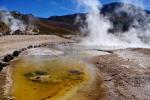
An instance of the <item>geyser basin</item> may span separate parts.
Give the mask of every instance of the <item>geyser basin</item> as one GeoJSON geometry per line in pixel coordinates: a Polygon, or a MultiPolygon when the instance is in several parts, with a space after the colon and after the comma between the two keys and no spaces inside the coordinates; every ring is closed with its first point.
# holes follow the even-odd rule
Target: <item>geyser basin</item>
{"type": "Polygon", "coordinates": [[[27,57],[23,57],[12,64],[11,72],[13,83],[12,87],[10,91],[10,95],[15,97],[15,100],[61,100],[70,98],[73,95],[81,88],[86,84],[83,83],[87,83],[90,79],[90,75],[88,69],[86,68],[86,64],[80,61],[75,58],[66,57],[52,58],[41,56],[25,56],[27,57]]]}

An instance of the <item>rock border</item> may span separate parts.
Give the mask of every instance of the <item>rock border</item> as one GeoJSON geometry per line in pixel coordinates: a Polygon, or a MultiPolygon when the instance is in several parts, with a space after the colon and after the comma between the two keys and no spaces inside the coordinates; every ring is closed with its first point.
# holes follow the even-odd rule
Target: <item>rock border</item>
{"type": "MultiPolygon", "coordinates": [[[[10,66],[10,62],[16,58],[22,53],[20,52],[23,52],[30,49],[34,48],[47,47],[52,47],[50,46],[54,47],[52,46],[56,45],[56,43],[43,43],[43,44],[34,45],[30,45],[24,48],[22,48],[18,50],[13,51],[13,53],[5,55],[5,56],[1,58],[0,63],[0,73],[3,69],[3,68],[8,66],[9,64],[10,66]]],[[[58,44],[73,43],[71,42],[60,42],[62,43],[57,43],[58,44]]]]}
{"type": "Polygon", "coordinates": [[[8,66],[12,60],[13,60],[18,57],[21,53],[22,52],[23,52],[29,49],[35,48],[44,47],[48,45],[46,44],[41,44],[39,45],[30,45],[24,48],[22,48],[18,50],[13,51],[13,53],[5,55],[6,56],[2,57],[2,60],[0,62],[0,73],[3,69],[3,68],[8,66]]]}

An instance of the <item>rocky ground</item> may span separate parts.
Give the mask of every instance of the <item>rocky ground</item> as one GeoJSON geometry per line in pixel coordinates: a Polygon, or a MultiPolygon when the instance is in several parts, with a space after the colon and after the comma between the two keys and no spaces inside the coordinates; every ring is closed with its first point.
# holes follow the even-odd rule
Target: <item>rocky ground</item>
{"type": "Polygon", "coordinates": [[[6,73],[4,72],[0,72],[0,100],[3,100],[4,94],[4,87],[6,80],[6,73]]]}
{"type": "MultiPolygon", "coordinates": [[[[111,52],[105,51],[109,53],[107,54],[94,56],[90,57],[87,59],[89,63],[93,64],[97,70],[96,74],[97,78],[96,79],[95,84],[99,84],[99,87],[94,87],[98,89],[91,90],[95,93],[89,93],[92,95],[88,95],[87,99],[84,100],[149,100],[150,96],[149,91],[150,93],[150,49],[145,49],[137,48],[135,49],[124,49],[114,50],[111,52]],[[98,90],[103,90],[103,94],[101,91],[98,90]],[[99,88],[103,88],[104,89],[99,89],[99,88]]],[[[0,45],[2,45],[0,48],[0,57],[4,56],[5,54],[10,52],[10,51],[26,47],[29,45],[32,45],[50,43],[54,44],[61,43],[66,43],[71,42],[71,41],[55,36],[7,36],[5,37],[1,37],[0,40],[0,45]]],[[[3,95],[3,88],[5,81],[6,75],[5,71],[1,71],[0,74],[0,100],[3,95]]],[[[81,92],[81,94],[85,94],[83,93],[81,92]]]]}
{"type": "Polygon", "coordinates": [[[150,49],[125,49],[123,50],[118,50],[114,51],[114,53],[109,55],[99,56],[92,58],[91,60],[99,70],[103,78],[104,82],[104,84],[106,84],[107,89],[106,96],[107,100],[149,100],[150,96],[149,92],[150,90],[150,73],[149,69],[150,63],[149,59],[150,49]]]}

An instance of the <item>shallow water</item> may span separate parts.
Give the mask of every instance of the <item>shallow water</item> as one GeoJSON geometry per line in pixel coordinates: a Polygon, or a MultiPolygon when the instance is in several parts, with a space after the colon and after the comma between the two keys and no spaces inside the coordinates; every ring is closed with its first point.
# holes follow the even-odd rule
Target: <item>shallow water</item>
{"type": "Polygon", "coordinates": [[[89,72],[86,68],[87,64],[84,63],[80,60],[76,58],[70,57],[61,57],[53,58],[41,56],[27,56],[15,61],[12,65],[11,74],[13,82],[13,85],[10,91],[10,95],[15,97],[15,100],[65,100],[70,98],[74,95],[75,95],[78,90],[83,87],[84,83],[86,83],[90,78],[89,72]]]}

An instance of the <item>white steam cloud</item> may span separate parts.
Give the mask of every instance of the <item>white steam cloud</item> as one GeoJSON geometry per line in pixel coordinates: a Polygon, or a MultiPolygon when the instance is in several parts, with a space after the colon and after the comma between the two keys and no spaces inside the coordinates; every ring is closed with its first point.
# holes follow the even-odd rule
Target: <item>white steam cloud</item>
{"type": "Polygon", "coordinates": [[[84,45],[99,46],[101,45],[106,46],[131,47],[150,47],[150,24],[149,20],[147,16],[143,10],[144,6],[143,7],[143,2],[140,1],[142,0],[121,0],[124,4],[121,8],[116,10],[116,12],[124,11],[128,13],[130,15],[135,17],[135,21],[134,19],[133,24],[129,29],[129,31],[122,33],[116,33],[112,34],[108,33],[108,30],[112,28],[113,28],[113,26],[107,17],[101,14],[100,15],[100,10],[102,7],[102,5],[99,0],[77,0],[79,4],[79,6],[87,10],[88,12],[87,16],[86,17],[86,24],[88,24],[83,27],[81,27],[81,32],[88,34],[87,38],[84,38],[82,42],[84,45]],[[131,3],[137,6],[139,6],[139,10],[138,8],[137,11],[127,4],[125,3],[131,3]],[[143,26],[141,28],[140,24],[142,23],[139,23],[138,18],[142,18],[143,22],[143,26]],[[141,16],[139,16],[139,12],[141,16]]]}
{"type": "Polygon", "coordinates": [[[10,34],[11,34],[17,30],[24,31],[25,31],[26,26],[27,25],[23,24],[23,22],[19,20],[14,18],[11,14],[10,12],[2,10],[1,8],[0,10],[0,21],[3,22],[10,27],[11,31],[10,34]]]}
{"type": "Polygon", "coordinates": [[[132,4],[136,6],[140,7],[144,9],[144,4],[143,0],[119,0],[122,2],[128,4],[132,4]]]}
{"type": "Polygon", "coordinates": [[[101,43],[109,44],[110,39],[111,41],[111,36],[107,35],[107,32],[110,27],[111,29],[111,25],[109,21],[109,20],[102,15],[100,14],[100,10],[102,6],[102,4],[97,0],[78,0],[80,6],[83,6],[86,10],[90,11],[87,13],[89,13],[86,17],[86,24],[88,25],[82,28],[81,27],[81,31],[88,34],[89,36],[85,39],[83,41],[84,44],[91,45],[101,45],[101,43]]]}
{"type": "Polygon", "coordinates": [[[128,43],[127,46],[136,47],[150,47],[150,17],[149,19],[150,15],[147,16],[144,10],[142,9],[144,9],[144,5],[143,0],[121,0],[124,4],[120,9],[120,10],[125,11],[129,15],[134,17],[134,20],[131,26],[130,27],[129,31],[125,32],[123,36],[123,37],[127,42],[128,43]],[[132,4],[136,6],[138,7],[136,9],[132,8],[133,7],[128,4],[132,4]],[[140,20],[142,21],[139,21],[140,20]]]}

